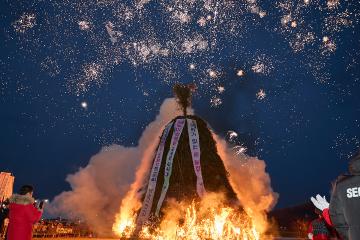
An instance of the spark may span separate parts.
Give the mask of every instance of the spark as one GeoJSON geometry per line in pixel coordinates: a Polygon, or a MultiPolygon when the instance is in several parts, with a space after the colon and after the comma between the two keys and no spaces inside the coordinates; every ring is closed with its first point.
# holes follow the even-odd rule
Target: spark
{"type": "Polygon", "coordinates": [[[242,70],[238,70],[237,72],[237,76],[241,77],[245,75],[245,72],[242,70]]]}
{"type": "Polygon", "coordinates": [[[220,87],[219,85],[217,89],[220,94],[224,92],[225,91],[225,87],[221,86],[220,87]]]}
{"type": "Polygon", "coordinates": [[[113,23],[109,21],[105,26],[106,29],[108,34],[110,37],[110,42],[111,40],[112,44],[114,44],[118,41],[118,37],[121,37],[123,34],[119,31],[115,31],[114,28],[115,27],[113,23]]]}
{"type": "Polygon", "coordinates": [[[270,59],[266,55],[262,54],[261,55],[255,58],[255,61],[251,69],[252,69],[253,72],[256,73],[264,75],[267,75],[272,71],[274,67],[270,59]]]}
{"type": "Polygon", "coordinates": [[[182,23],[189,23],[191,19],[191,17],[188,13],[187,11],[174,11],[173,16],[174,19],[180,21],[182,23]]]}
{"type": "Polygon", "coordinates": [[[315,39],[314,33],[310,32],[308,32],[304,34],[302,33],[297,33],[295,39],[289,42],[290,47],[295,51],[293,52],[298,52],[302,51],[305,47],[305,46],[309,45],[313,43],[315,39]]]}
{"type": "Polygon", "coordinates": [[[196,51],[205,51],[208,47],[208,42],[200,35],[198,35],[193,38],[185,39],[185,40],[182,45],[182,48],[184,53],[192,53],[196,51]]]}
{"type": "Polygon", "coordinates": [[[222,102],[221,98],[215,96],[211,98],[210,101],[212,107],[217,107],[221,105],[222,103],[222,102]]]}
{"type": "Polygon", "coordinates": [[[257,93],[256,95],[257,99],[262,100],[266,97],[266,94],[264,89],[260,89],[257,93]]]}
{"type": "Polygon", "coordinates": [[[210,70],[212,69],[208,70],[208,73],[211,78],[217,78],[218,77],[218,73],[214,70],[210,70]]]}
{"type": "Polygon", "coordinates": [[[324,36],[322,39],[323,42],[325,43],[329,41],[329,37],[328,36],[324,36]]]}
{"type": "Polygon", "coordinates": [[[265,67],[264,63],[258,62],[252,66],[252,68],[253,72],[258,73],[263,73],[265,71],[265,67]]]}
{"type": "Polygon", "coordinates": [[[287,25],[287,23],[291,21],[291,15],[290,14],[283,16],[281,19],[282,26],[283,25],[287,25]]]}
{"type": "Polygon", "coordinates": [[[81,102],[81,107],[85,109],[87,109],[88,105],[86,101],[82,101],[84,102],[81,102]]]}
{"type": "Polygon", "coordinates": [[[93,62],[95,63],[88,63],[83,65],[82,68],[82,72],[78,74],[75,78],[70,80],[68,87],[70,91],[74,91],[78,96],[81,92],[87,92],[91,87],[96,86],[101,86],[103,82],[103,74],[104,68],[101,64],[97,63],[93,62]]]}
{"type": "Polygon", "coordinates": [[[189,67],[190,70],[194,70],[196,68],[195,64],[190,64],[189,67]]]}
{"type": "Polygon", "coordinates": [[[321,46],[322,52],[320,52],[324,55],[328,55],[336,51],[337,47],[335,42],[328,40],[325,42],[324,43],[322,47],[321,46]]]}
{"type": "Polygon", "coordinates": [[[86,79],[92,80],[96,79],[100,76],[101,72],[101,66],[99,64],[93,63],[91,64],[89,64],[85,65],[83,69],[86,79]]]}
{"type": "Polygon", "coordinates": [[[229,140],[231,141],[234,140],[237,136],[238,138],[238,135],[235,131],[231,130],[229,131],[228,132],[229,140]]]}
{"type": "Polygon", "coordinates": [[[238,146],[233,147],[233,150],[235,150],[235,153],[236,155],[245,154],[245,153],[247,150],[247,148],[241,145],[236,145],[238,146]]]}
{"type": "Polygon", "coordinates": [[[36,18],[35,14],[31,13],[30,14],[24,13],[21,17],[12,24],[16,32],[24,33],[26,31],[32,28],[36,25],[36,18]]]}
{"type": "Polygon", "coordinates": [[[196,22],[202,27],[204,27],[206,24],[207,20],[203,17],[202,17],[196,22]]]}
{"type": "Polygon", "coordinates": [[[248,5],[249,6],[247,6],[251,13],[256,14],[258,14],[260,18],[264,18],[262,17],[266,16],[266,12],[265,11],[260,9],[260,8],[257,4],[256,0],[246,0],[246,1],[248,5]]]}
{"type": "Polygon", "coordinates": [[[259,14],[260,18],[261,18],[265,17],[267,13],[264,11],[260,11],[259,14]]]}
{"type": "Polygon", "coordinates": [[[90,23],[87,21],[82,20],[84,21],[79,21],[78,23],[80,30],[86,30],[90,29],[90,23]]]}
{"type": "Polygon", "coordinates": [[[339,0],[328,0],[327,3],[327,7],[330,9],[334,9],[338,7],[340,3],[339,0]]]}
{"type": "Polygon", "coordinates": [[[351,18],[351,13],[349,10],[345,10],[345,11],[335,15],[331,15],[325,18],[324,22],[325,26],[325,28],[324,30],[328,33],[335,33],[340,32],[345,28],[350,26],[354,23],[353,22],[351,18]]]}

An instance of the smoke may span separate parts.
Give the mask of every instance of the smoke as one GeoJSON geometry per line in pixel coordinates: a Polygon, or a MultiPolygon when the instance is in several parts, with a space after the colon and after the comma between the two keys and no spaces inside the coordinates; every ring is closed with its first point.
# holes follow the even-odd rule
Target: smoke
{"type": "Polygon", "coordinates": [[[229,177],[230,183],[236,193],[238,198],[248,215],[251,216],[256,225],[261,227],[263,229],[258,229],[261,233],[265,232],[267,227],[268,227],[266,213],[274,207],[278,199],[278,194],[272,190],[270,177],[265,170],[266,166],[265,161],[259,159],[255,157],[250,157],[244,154],[235,154],[233,149],[227,144],[227,142],[215,134],[212,135],[217,143],[217,149],[220,156],[224,163],[225,167],[229,173],[229,177]]]}
{"type": "MultiPolygon", "coordinates": [[[[175,117],[182,114],[181,109],[180,111],[174,98],[164,100],[160,108],[160,112],[154,121],[149,124],[143,132],[136,147],[126,147],[118,145],[113,145],[102,148],[99,153],[93,156],[86,167],[79,169],[76,173],[68,175],[66,180],[71,186],[72,190],[64,192],[55,197],[48,210],[50,214],[71,218],[80,218],[86,220],[90,227],[97,232],[103,234],[111,234],[112,226],[115,220],[115,215],[119,210],[119,204],[126,199],[133,199],[147,176],[150,165],[155,152],[158,141],[164,126],[175,117]],[[124,199],[126,193],[128,193],[126,198],[124,199]]],[[[141,204],[135,201],[134,204],[141,204]]]]}

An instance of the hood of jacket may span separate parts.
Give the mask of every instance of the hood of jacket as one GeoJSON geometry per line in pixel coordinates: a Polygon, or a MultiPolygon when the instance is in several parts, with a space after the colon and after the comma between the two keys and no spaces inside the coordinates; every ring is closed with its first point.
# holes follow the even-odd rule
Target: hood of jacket
{"type": "Polygon", "coordinates": [[[360,175],[360,151],[350,160],[349,165],[349,172],[352,174],[356,175],[360,175]]]}
{"type": "Polygon", "coordinates": [[[30,197],[31,196],[23,195],[15,194],[10,197],[9,202],[12,203],[23,205],[33,204],[35,202],[34,198],[30,197]]]}

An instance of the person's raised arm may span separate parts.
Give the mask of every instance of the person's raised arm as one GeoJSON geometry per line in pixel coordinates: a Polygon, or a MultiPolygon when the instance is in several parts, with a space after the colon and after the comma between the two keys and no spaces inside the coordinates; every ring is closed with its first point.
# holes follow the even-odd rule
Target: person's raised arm
{"type": "Polygon", "coordinates": [[[29,221],[34,224],[35,223],[40,220],[43,212],[43,210],[39,210],[39,209],[32,205],[27,209],[27,210],[26,214],[29,221]]]}

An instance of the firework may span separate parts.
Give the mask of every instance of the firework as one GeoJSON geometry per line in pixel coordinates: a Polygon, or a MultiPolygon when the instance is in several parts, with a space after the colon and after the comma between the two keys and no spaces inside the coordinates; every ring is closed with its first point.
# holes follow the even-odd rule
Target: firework
{"type": "Polygon", "coordinates": [[[245,72],[242,70],[238,70],[237,72],[237,76],[241,77],[245,75],[245,72]]]}
{"type": "Polygon", "coordinates": [[[109,21],[105,26],[106,29],[108,34],[110,37],[110,41],[114,44],[119,40],[117,39],[123,35],[120,31],[115,31],[114,28],[114,24],[109,21]]]}
{"type": "Polygon", "coordinates": [[[16,32],[23,33],[28,30],[32,28],[36,25],[36,15],[32,13],[24,13],[21,17],[12,24],[16,32]]]}
{"type": "Polygon", "coordinates": [[[218,88],[217,89],[219,94],[223,93],[225,90],[226,89],[222,86],[218,86],[218,88]]]}
{"type": "Polygon", "coordinates": [[[266,93],[265,93],[264,89],[260,89],[256,94],[257,99],[262,100],[266,97],[266,93]]]}
{"type": "Polygon", "coordinates": [[[85,30],[89,30],[90,28],[90,23],[87,21],[83,20],[78,22],[79,28],[79,29],[84,31],[85,30]]]}
{"type": "MultiPolygon", "coordinates": [[[[125,1],[103,0],[87,2],[76,0],[46,1],[46,11],[37,5],[30,9],[23,5],[23,12],[13,11],[12,21],[6,31],[6,44],[15,43],[20,47],[16,50],[49,76],[64,86],[57,89],[63,94],[85,95],[106,85],[110,81],[121,81],[112,74],[125,70],[137,92],[145,96],[146,111],[151,111],[155,108],[153,103],[147,102],[150,96],[160,99],[161,88],[179,82],[195,82],[198,88],[198,98],[204,98],[213,108],[219,107],[230,92],[236,93],[233,81],[228,81],[231,75],[242,79],[241,84],[247,84],[243,76],[248,76],[255,83],[269,79],[268,83],[277,85],[277,92],[284,91],[293,79],[290,75],[283,79],[289,68],[307,75],[302,81],[309,81],[313,79],[320,83],[330,83],[333,78],[331,71],[336,52],[350,42],[354,47],[345,53],[351,57],[346,61],[346,71],[353,73],[358,64],[356,29],[359,23],[360,12],[355,1],[322,0],[275,0],[271,6],[261,1],[254,0],[234,1],[206,0],[202,1],[186,0],[155,1],[147,0],[125,1]],[[276,44],[270,40],[266,46],[254,46],[252,40],[254,29],[258,29],[268,36],[276,36],[276,44]],[[228,65],[230,60],[235,62],[235,69],[228,65]],[[149,87],[146,79],[155,79],[149,87]]],[[[25,80],[16,82],[16,92],[25,97],[32,89],[25,80]]],[[[1,85],[2,94],[13,82],[5,77],[1,85]]],[[[140,102],[136,109],[142,109],[140,102]]],[[[350,90],[342,90],[349,94],[350,90]]]]}
{"type": "Polygon", "coordinates": [[[218,97],[215,96],[211,98],[210,102],[211,106],[216,107],[220,106],[222,103],[222,99],[218,97]]]}
{"type": "Polygon", "coordinates": [[[268,75],[274,68],[273,64],[269,57],[267,57],[267,56],[263,54],[255,58],[255,60],[251,68],[253,72],[259,74],[264,75],[268,75]]]}
{"type": "Polygon", "coordinates": [[[246,152],[247,148],[243,146],[239,145],[238,145],[234,147],[233,146],[233,150],[234,150],[236,155],[244,154],[246,152]]]}
{"type": "Polygon", "coordinates": [[[228,131],[227,135],[228,134],[229,141],[232,141],[239,136],[238,135],[235,131],[230,130],[232,131],[228,131]]]}

